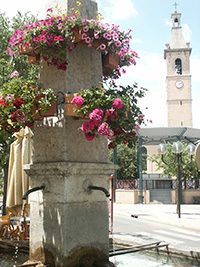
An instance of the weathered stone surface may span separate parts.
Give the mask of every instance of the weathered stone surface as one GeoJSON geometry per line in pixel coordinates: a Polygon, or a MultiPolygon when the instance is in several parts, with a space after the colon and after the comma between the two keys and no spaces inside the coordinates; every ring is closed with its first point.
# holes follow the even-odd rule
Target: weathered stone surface
{"type": "Polygon", "coordinates": [[[34,133],[33,152],[34,150],[33,159],[33,163],[42,162],[57,162],[62,161],[76,162],[108,163],[108,158],[107,139],[104,137],[95,138],[93,141],[87,141],[82,131],[78,130],[84,122],[85,120],[81,119],[79,120],[75,120],[71,117],[67,117],[66,119],[64,118],[54,123],[53,119],[47,118],[42,121],[35,123],[34,133]]]}
{"type": "Polygon", "coordinates": [[[95,190],[87,191],[87,184],[103,187],[109,191],[109,177],[113,170],[113,164],[104,164],[68,162],[58,162],[56,163],[41,163],[25,166],[27,172],[31,177],[32,187],[40,186],[44,184],[46,187],[43,192],[39,191],[30,194],[31,206],[31,217],[35,220],[31,220],[30,245],[31,250],[30,252],[31,260],[43,260],[43,264],[51,256],[52,262],[56,262],[55,266],[73,266],[71,265],[61,265],[67,262],[73,253],[78,250],[85,247],[95,248],[108,257],[109,245],[109,238],[108,231],[109,227],[108,210],[108,203],[104,192],[95,190]]]}
{"type": "Polygon", "coordinates": [[[54,66],[47,66],[47,63],[43,60],[41,60],[40,71],[40,80],[39,80],[43,87],[50,88],[54,89],[55,94],[60,91],[64,93],[75,93],[79,92],[82,88],[86,89],[92,86],[100,86],[99,82],[103,81],[102,80],[102,68],[101,53],[92,49],[86,47],[78,46],[70,52],[67,49],[66,54],[66,61],[68,62],[67,71],[59,70],[54,66]]]}
{"type": "MultiPolygon", "coordinates": [[[[81,0],[80,2],[82,3],[82,7],[80,8],[79,9],[81,13],[82,18],[89,19],[94,19],[96,18],[97,4],[96,0],[81,0]]],[[[77,0],[52,0],[46,5],[46,9],[56,6],[60,7],[58,8],[64,11],[74,8],[74,12],[77,8],[77,0]]]]}

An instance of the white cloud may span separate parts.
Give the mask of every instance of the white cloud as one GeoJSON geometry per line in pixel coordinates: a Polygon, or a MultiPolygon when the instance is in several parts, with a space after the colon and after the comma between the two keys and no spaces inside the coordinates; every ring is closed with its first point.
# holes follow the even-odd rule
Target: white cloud
{"type": "Polygon", "coordinates": [[[170,26],[171,28],[172,26],[172,22],[168,19],[166,19],[165,22],[165,24],[170,26]]]}
{"type": "Polygon", "coordinates": [[[187,24],[183,24],[182,27],[183,31],[183,35],[186,42],[189,42],[191,38],[192,32],[187,24]]]}
{"type": "Polygon", "coordinates": [[[137,82],[139,86],[142,86],[148,89],[146,96],[138,101],[138,104],[145,115],[145,118],[154,122],[148,125],[150,127],[156,127],[167,126],[167,111],[166,102],[167,98],[165,81],[166,75],[166,64],[164,58],[163,60],[163,55],[154,53],[150,54],[144,51],[138,51],[140,57],[137,61],[136,66],[126,67],[126,74],[122,76],[120,80],[120,84],[128,85],[128,84],[132,85],[135,82],[137,82]],[[145,108],[148,107],[148,109],[145,108]]]}
{"type": "Polygon", "coordinates": [[[156,81],[165,81],[166,71],[166,65],[165,61],[162,56],[162,55],[154,53],[150,54],[144,51],[138,51],[139,57],[136,61],[137,62],[136,66],[127,67],[126,70],[127,71],[126,76],[133,77],[134,77],[135,80],[139,79],[140,80],[151,82],[156,81]]]}
{"type": "Polygon", "coordinates": [[[139,39],[134,38],[130,41],[130,45],[133,45],[137,43],[141,43],[143,42],[139,39]]]}
{"type": "Polygon", "coordinates": [[[165,88],[166,86],[164,82],[160,82],[162,83],[153,84],[148,89],[147,95],[142,99],[139,101],[139,105],[141,109],[145,115],[145,119],[152,120],[152,124],[148,124],[147,126],[152,127],[162,127],[167,126],[167,110],[166,101],[167,97],[165,88]],[[148,109],[144,108],[148,107],[148,109]]]}
{"type": "Polygon", "coordinates": [[[109,21],[118,20],[124,20],[128,19],[132,16],[134,15],[135,17],[138,13],[136,9],[135,9],[133,4],[131,0],[109,0],[110,6],[108,6],[105,8],[103,8],[107,15],[106,17],[109,18],[109,21]]]}
{"type": "Polygon", "coordinates": [[[200,83],[200,77],[199,73],[200,67],[200,58],[199,58],[196,56],[192,56],[191,59],[190,63],[191,65],[191,69],[190,73],[192,74],[192,81],[200,83]]]}

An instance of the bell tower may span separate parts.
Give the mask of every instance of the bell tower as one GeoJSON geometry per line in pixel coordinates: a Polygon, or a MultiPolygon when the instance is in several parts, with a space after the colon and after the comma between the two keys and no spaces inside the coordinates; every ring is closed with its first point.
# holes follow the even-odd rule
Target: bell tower
{"type": "Polygon", "coordinates": [[[172,21],[171,36],[170,43],[166,44],[166,48],[164,51],[164,59],[166,60],[167,70],[166,82],[167,96],[168,122],[168,127],[185,126],[192,127],[192,109],[191,86],[190,63],[190,57],[191,51],[190,44],[185,42],[183,35],[182,30],[180,19],[181,17],[181,13],[177,13],[177,9],[171,16],[172,21]]]}

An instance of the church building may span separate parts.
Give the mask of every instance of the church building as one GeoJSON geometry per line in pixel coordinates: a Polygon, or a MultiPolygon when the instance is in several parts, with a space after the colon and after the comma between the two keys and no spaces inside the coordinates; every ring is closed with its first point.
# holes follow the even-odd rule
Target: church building
{"type": "MultiPolygon", "coordinates": [[[[191,84],[190,63],[190,59],[191,51],[190,44],[185,42],[183,35],[181,24],[181,13],[178,13],[176,9],[171,15],[172,22],[170,43],[166,44],[166,48],[164,50],[164,58],[166,61],[166,66],[167,70],[166,75],[167,105],[168,127],[192,127],[192,107],[191,84]]],[[[162,194],[163,198],[162,202],[166,202],[170,197],[170,190],[172,186],[173,179],[167,176],[163,177],[162,170],[156,171],[157,167],[155,163],[154,163],[147,159],[147,169],[143,175],[143,189],[151,189],[151,202],[158,198],[157,194],[162,194]]],[[[145,149],[148,157],[157,154],[157,145],[149,145],[143,146],[143,153],[145,149]]]]}
{"type": "Polygon", "coordinates": [[[167,70],[166,82],[167,90],[167,99],[168,121],[168,127],[185,126],[192,127],[192,108],[191,85],[190,62],[190,57],[191,51],[190,44],[185,42],[183,35],[181,24],[181,13],[178,14],[176,10],[171,16],[172,20],[171,39],[169,44],[166,44],[166,48],[164,51],[164,59],[166,60],[167,70]]]}

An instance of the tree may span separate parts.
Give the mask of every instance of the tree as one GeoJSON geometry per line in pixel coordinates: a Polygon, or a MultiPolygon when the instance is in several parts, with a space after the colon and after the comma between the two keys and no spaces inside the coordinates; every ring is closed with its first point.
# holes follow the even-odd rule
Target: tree
{"type": "MultiPolygon", "coordinates": [[[[25,24],[29,21],[36,21],[36,18],[28,12],[22,14],[18,11],[16,16],[10,21],[8,17],[4,14],[0,13],[0,36],[1,40],[0,45],[0,93],[3,92],[3,88],[6,83],[10,81],[10,76],[12,72],[16,70],[19,74],[25,78],[29,78],[33,79],[38,80],[38,72],[39,68],[37,66],[31,65],[27,62],[26,56],[20,55],[14,56],[16,57],[12,57],[7,53],[5,53],[8,43],[13,32],[21,26],[25,24]]],[[[5,131],[0,128],[0,155],[1,159],[0,164],[0,169],[3,170],[4,180],[4,186],[3,209],[3,214],[7,213],[6,212],[6,200],[7,184],[8,168],[10,148],[11,143],[14,141],[14,138],[5,131]]]]}
{"type": "MultiPolygon", "coordinates": [[[[161,170],[163,171],[163,175],[167,175],[168,174],[171,176],[177,176],[177,166],[176,161],[174,164],[168,165],[164,164],[162,160],[161,161],[161,156],[158,154],[154,155],[150,158],[151,161],[156,163],[157,167],[157,170],[161,170]]],[[[192,160],[192,163],[188,165],[182,164],[180,164],[181,168],[181,174],[183,179],[189,178],[187,179],[199,178],[199,172],[196,164],[194,158],[192,160]]],[[[174,153],[172,149],[172,145],[169,143],[165,144],[167,145],[168,150],[166,154],[164,156],[165,161],[168,163],[173,162],[174,158],[174,153]]],[[[183,146],[182,159],[184,163],[189,163],[191,158],[190,159],[190,155],[186,152],[186,148],[188,144],[182,142],[183,146]]]]}
{"type": "MultiPolygon", "coordinates": [[[[136,146],[132,147],[134,148],[129,148],[128,146],[121,144],[117,146],[117,163],[118,167],[117,172],[117,178],[120,179],[136,179],[137,177],[137,159],[136,146]]],[[[109,153],[109,157],[110,161],[112,161],[113,155],[113,151],[112,149],[109,153]]]]}
{"type": "Polygon", "coordinates": [[[16,55],[12,57],[7,53],[5,52],[8,46],[9,41],[14,31],[18,29],[23,25],[31,21],[31,22],[36,21],[36,18],[28,12],[24,14],[22,14],[18,11],[16,16],[12,18],[11,22],[8,17],[7,18],[5,14],[0,13],[0,36],[1,40],[0,47],[0,87],[10,79],[10,74],[14,71],[16,70],[19,74],[19,75],[24,77],[25,78],[38,79],[38,70],[39,70],[38,66],[31,65],[29,64],[25,55],[16,55]]]}

